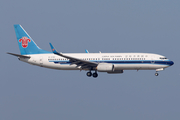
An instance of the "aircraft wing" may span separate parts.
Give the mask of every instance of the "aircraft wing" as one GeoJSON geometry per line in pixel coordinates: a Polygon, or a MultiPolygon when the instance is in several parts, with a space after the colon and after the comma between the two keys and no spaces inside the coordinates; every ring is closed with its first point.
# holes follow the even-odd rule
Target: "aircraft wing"
{"type": "Polygon", "coordinates": [[[93,67],[97,67],[98,63],[84,60],[77,58],[65,55],[61,53],[57,52],[57,50],[53,47],[51,43],[49,43],[51,47],[53,53],[62,57],[69,59],[70,63],[71,61],[71,66],[72,64],[76,64],[78,68],[79,67],[83,69],[92,69],[93,67]]]}

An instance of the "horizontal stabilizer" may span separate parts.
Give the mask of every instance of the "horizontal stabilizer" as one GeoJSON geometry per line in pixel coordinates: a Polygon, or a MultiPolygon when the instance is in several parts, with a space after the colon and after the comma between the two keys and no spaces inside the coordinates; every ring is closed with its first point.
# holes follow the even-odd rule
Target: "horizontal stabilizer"
{"type": "Polygon", "coordinates": [[[17,57],[26,58],[31,58],[29,56],[19,55],[20,54],[8,53],[7,51],[7,54],[13,55],[17,57]]]}

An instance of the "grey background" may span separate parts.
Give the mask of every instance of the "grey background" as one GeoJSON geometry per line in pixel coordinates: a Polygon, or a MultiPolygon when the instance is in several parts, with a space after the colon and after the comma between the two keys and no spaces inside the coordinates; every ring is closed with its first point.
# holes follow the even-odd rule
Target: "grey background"
{"type": "Polygon", "coordinates": [[[78,0],[74,1],[70,0],[1,0],[0,3],[0,19],[1,23],[0,30],[0,88],[0,120],[69,120],[117,120],[121,119],[126,120],[180,120],[180,98],[179,94],[180,90],[179,49],[180,41],[180,13],[180,0],[153,0],[149,1],[139,0],[114,0],[110,1],[106,0],[78,0]],[[64,53],[84,53],[86,48],[91,52],[140,52],[161,54],[174,61],[175,65],[161,72],[158,77],[154,76],[155,71],[125,71],[124,74],[111,75],[104,73],[100,73],[97,79],[87,77],[85,71],[61,71],[48,69],[30,65],[19,61],[16,57],[6,54],[6,52],[11,52],[20,54],[13,26],[15,24],[21,24],[39,46],[43,49],[50,51],[49,41],[60,51],[64,53]]]}

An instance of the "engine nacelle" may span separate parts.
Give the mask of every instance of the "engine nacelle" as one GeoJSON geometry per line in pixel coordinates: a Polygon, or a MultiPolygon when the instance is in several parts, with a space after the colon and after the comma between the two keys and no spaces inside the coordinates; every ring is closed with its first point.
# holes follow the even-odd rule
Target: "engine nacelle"
{"type": "Polygon", "coordinates": [[[109,74],[118,74],[123,73],[123,70],[119,68],[115,65],[106,63],[99,63],[99,65],[97,67],[97,71],[100,72],[107,72],[109,74]]]}
{"type": "Polygon", "coordinates": [[[113,64],[103,63],[99,63],[97,67],[97,71],[100,72],[113,72],[114,66],[113,64]]]}

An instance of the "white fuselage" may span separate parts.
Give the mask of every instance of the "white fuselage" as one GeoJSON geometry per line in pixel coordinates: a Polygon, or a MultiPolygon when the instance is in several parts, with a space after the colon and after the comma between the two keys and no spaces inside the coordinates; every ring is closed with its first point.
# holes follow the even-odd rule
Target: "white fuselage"
{"type": "MultiPolygon", "coordinates": [[[[93,62],[102,63],[109,63],[114,65],[116,71],[117,70],[155,70],[159,71],[162,70],[167,67],[171,66],[174,63],[168,59],[161,55],[156,54],[144,53],[77,53],[70,53],[68,54],[63,54],[65,55],[80,59],[93,62]]],[[[53,69],[66,70],[83,70],[75,64],[71,64],[69,60],[63,57],[54,54],[49,53],[51,54],[36,54],[26,55],[31,57],[30,59],[22,58],[20,58],[20,60],[31,64],[39,66],[53,69]]]]}
{"type": "Polygon", "coordinates": [[[159,76],[158,75],[157,71],[160,71],[174,64],[173,62],[161,55],[156,54],[144,53],[89,53],[86,49],[86,53],[71,53],[67,54],[59,53],[50,42],[51,52],[42,49],[38,47],[36,43],[33,40],[23,28],[21,25],[17,24],[14,27],[16,35],[17,40],[21,54],[9,53],[8,54],[15,56],[19,58],[19,60],[26,62],[30,64],[48,68],[60,70],[86,70],[90,71],[85,74],[89,77],[93,76],[94,78],[98,77],[97,71],[98,72],[106,72],[110,74],[121,73],[125,70],[156,70],[155,76],[159,76]],[[94,70],[94,73],[90,72],[94,70]]]}

